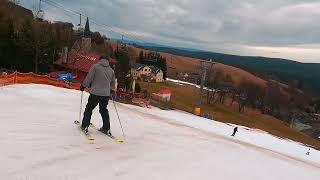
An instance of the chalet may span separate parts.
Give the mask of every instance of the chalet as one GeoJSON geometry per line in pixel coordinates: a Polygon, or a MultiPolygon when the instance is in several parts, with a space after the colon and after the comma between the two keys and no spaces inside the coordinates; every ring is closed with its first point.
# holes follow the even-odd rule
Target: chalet
{"type": "Polygon", "coordinates": [[[146,81],[149,82],[153,81],[156,82],[162,82],[163,80],[163,74],[162,70],[154,66],[150,65],[150,66],[142,64],[136,63],[132,65],[131,70],[131,76],[133,79],[146,81]]]}
{"type": "Polygon", "coordinates": [[[149,68],[150,68],[154,78],[156,82],[162,82],[163,80],[163,73],[161,69],[154,66],[149,66],[149,68]]]}

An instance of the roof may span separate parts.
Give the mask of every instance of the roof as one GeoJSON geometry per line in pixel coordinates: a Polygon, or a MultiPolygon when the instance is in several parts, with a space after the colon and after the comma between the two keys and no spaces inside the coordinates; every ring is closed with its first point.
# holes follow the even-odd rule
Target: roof
{"type": "Polygon", "coordinates": [[[146,66],[146,65],[138,63],[134,63],[136,64],[133,64],[131,68],[136,69],[134,70],[139,70],[144,67],[146,66]]]}
{"type": "Polygon", "coordinates": [[[149,67],[152,71],[154,73],[159,73],[161,69],[160,69],[157,67],[150,65],[149,67]]]}
{"type": "MultiPolygon", "coordinates": [[[[99,62],[100,54],[96,52],[90,52],[82,51],[72,50],[68,52],[68,58],[67,63],[63,63],[61,58],[53,64],[56,64],[64,66],[68,68],[76,69],[83,72],[89,72],[90,69],[92,65],[96,64],[99,62]]],[[[109,64],[113,65],[117,63],[118,62],[114,59],[110,58],[109,60],[109,64]]]]}
{"type": "Polygon", "coordinates": [[[172,94],[172,91],[169,89],[163,89],[158,92],[161,94],[172,94]]]}
{"type": "Polygon", "coordinates": [[[157,62],[159,60],[156,58],[148,58],[144,60],[147,60],[145,61],[153,62],[157,62]]]}

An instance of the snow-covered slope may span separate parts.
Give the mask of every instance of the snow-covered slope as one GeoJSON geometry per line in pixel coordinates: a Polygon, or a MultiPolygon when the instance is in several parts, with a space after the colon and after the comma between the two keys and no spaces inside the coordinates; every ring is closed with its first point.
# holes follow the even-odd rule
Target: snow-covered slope
{"type": "MultiPolygon", "coordinates": [[[[127,138],[125,143],[117,143],[95,131],[91,131],[96,139],[93,144],[89,143],[72,122],[77,119],[79,110],[80,92],[66,89],[43,85],[12,85],[0,88],[0,130],[2,134],[0,138],[0,179],[7,180],[93,180],[118,179],[161,180],[165,179],[180,180],[210,179],[227,180],[235,179],[240,180],[315,180],[320,179],[320,152],[312,149],[309,156],[305,155],[309,148],[295,142],[280,139],[261,131],[240,127],[237,135],[233,139],[230,135],[233,131],[233,126],[205,119],[181,111],[163,111],[156,108],[149,109],[117,103],[118,110],[126,132],[127,138]]],[[[121,138],[121,132],[113,106],[110,101],[109,108],[113,134],[121,138]]],[[[100,126],[101,118],[97,108],[93,115],[93,122],[100,126]]],[[[88,97],[85,93],[84,106],[88,97]]]]}

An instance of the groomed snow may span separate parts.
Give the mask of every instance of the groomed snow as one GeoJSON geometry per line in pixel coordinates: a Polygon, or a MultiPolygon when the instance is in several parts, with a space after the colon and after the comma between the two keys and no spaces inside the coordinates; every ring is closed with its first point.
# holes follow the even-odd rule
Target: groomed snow
{"type": "MultiPolygon", "coordinates": [[[[0,129],[2,133],[0,137],[0,180],[97,180],[116,179],[161,180],[165,179],[180,180],[210,179],[227,180],[315,180],[320,179],[320,152],[311,148],[309,156],[305,155],[309,148],[299,143],[278,138],[262,131],[241,127],[235,138],[230,137],[234,126],[204,119],[181,111],[164,111],[156,108],[146,109],[135,106],[116,103],[127,137],[125,143],[117,143],[95,131],[91,131],[96,140],[90,144],[73,123],[78,117],[80,96],[79,91],[65,89],[44,85],[33,85],[13,85],[0,88],[0,129]]],[[[112,131],[117,137],[121,137],[121,130],[111,101],[108,107],[110,112],[112,131]]],[[[93,122],[101,127],[101,118],[97,108],[93,114],[93,122]]],[[[85,94],[84,106],[89,94],[85,94]]]]}
{"type": "MultiPolygon", "coordinates": [[[[174,79],[168,78],[166,78],[166,81],[169,81],[182,86],[185,85],[195,86],[196,88],[200,88],[200,85],[199,85],[192,83],[184,81],[174,79]]],[[[206,87],[202,88],[205,90],[213,90],[206,87]]]]}

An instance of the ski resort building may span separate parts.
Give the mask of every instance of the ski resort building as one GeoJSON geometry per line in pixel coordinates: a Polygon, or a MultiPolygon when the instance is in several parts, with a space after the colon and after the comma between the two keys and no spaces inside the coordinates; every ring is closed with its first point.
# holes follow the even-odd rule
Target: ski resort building
{"type": "MultiPolygon", "coordinates": [[[[100,53],[96,51],[95,45],[90,36],[90,31],[89,20],[88,17],[84,29],[80,26],[77,31],[78,38],[70,50],[66,47],[62,49],[60,56],[54,63],[55,67],[58,71],[52,72],[47,75],[56,78],[63,73],[71,73],[73,77],[73,82],[82,82],[91,68],[91,66],[99,62],[100,53]]],[[[113,68],[117,62],[115,59],[109,58],[109,63],[113,68]]]]}
{"type": "Polygon", "coordinates": [[[163,80],[163,74],[162,70],[154,66],[150,65],[149,66],[144,64],[143,64],[136,63],[132,65],[131,70],[131,77],[136,80],[140,80],[148,82],[162,82],[163,80]]]}
{"type": "MultiPolygon", "coordinates": [[[[71,72],[74,76],[76,78],[74,78],[76,82],[82,82],[85,77],[89,71],[92,65],[93,65],[99,62],[100,54],[96,52],[92,51],[85,51],[71,50],[64,55],[55,62],[54,63],[59,69],[64,71],[67,72],[71,72]]],[[[112,66],[113,66],[118,62],[114,59],[110,58],[108,63],[112,66]]]]}
{"type": "MultiPolygon", "coordinates": [[[[54,64],[59,71],[49,73],[49,76],[57,78],[58,75],[63,72],[66,73],[71,73],[73,77],[73,82],[82,82],[91,68],[91,66],[99,62],[101,54],[94,49],[90,34],[89,19],[87,18],[85,29],[81,27],[79,28],[78,33],[79,38],[74,44],[70,52],[66,46],[62,51],[60,57],[54,64]]],[[[117,62],[115,59],[110,58],[109,63],[113,69],[117,62]]]]}

